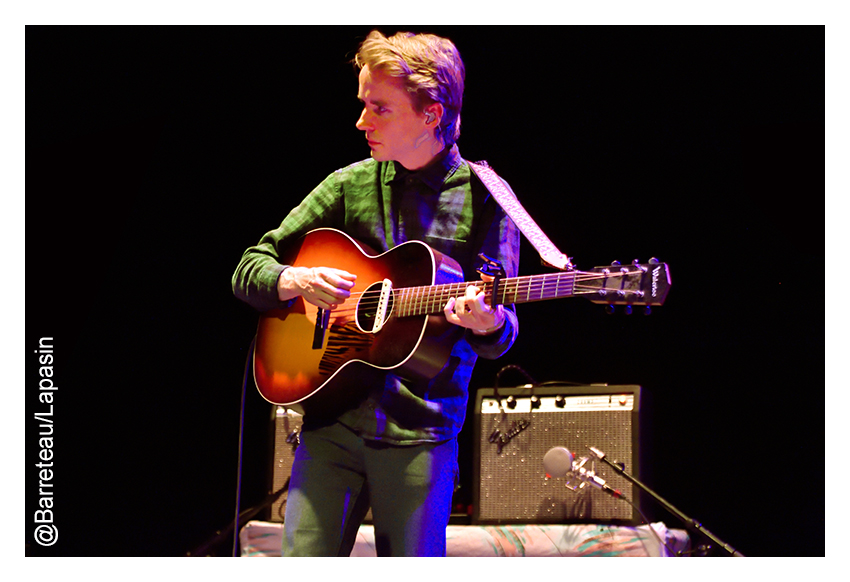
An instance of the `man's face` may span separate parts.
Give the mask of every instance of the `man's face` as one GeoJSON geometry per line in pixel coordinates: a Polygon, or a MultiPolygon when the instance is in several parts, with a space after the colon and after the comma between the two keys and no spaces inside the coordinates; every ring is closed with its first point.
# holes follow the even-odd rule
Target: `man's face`
{"type": "Polygon", "coordinates": [[[401,81],[386,74],[379,70],[371,71],[367,65],[360,70],[358,98],[365,104],[362,113],[356,124],[357,129],[364,130],[373,158],[378,161],[397,161],[410,170],[415,170],[427,164],[434,156],[432,149],[433,131],[426,128],[426,115],[415,111],[410,98],[401,81]]]}

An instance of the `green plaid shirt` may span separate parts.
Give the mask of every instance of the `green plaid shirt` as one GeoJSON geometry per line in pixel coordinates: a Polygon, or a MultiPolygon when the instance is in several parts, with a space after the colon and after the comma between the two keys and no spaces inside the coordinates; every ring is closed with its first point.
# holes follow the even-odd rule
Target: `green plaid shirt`
{"type": "MultiPolygon", "coordinates": [[[[364,243],[376,251],[384,252],[407,240],[420,240],[457,261],[464,270],[465,282],[480,279],[475,270],[479,252],[501,261],[509,278],[517,275],[519,255],[519,231],[476,177],[471,178],[471,171],[455,146],[424,169],[412,173],[395,162],[376,162],[370,158],[334,172],[293,209],[278,228],[265,234],[257,245],[246,250],[233,276],[234,295],[261,311],[283,306],[277,297],[277,280],[285,266],[277,260],[283,249],[308,232],[319,227],[335,228],[364,243]]],[[[500,331],[489,336],[476,336],[468,329],[452,349],[451,364],[429,382],[411,383],[383,370],[368,375],[369,386],[364,386],[365,398],[359,406],[343,413],[338,420],[367,438],[398,444],[443,441],[460,433],[466,413],[469,381],[477,356],[494,359],[505,353],[515,341],[518,325],[513,308],[506,306],[506,324],[500,331]]]]}

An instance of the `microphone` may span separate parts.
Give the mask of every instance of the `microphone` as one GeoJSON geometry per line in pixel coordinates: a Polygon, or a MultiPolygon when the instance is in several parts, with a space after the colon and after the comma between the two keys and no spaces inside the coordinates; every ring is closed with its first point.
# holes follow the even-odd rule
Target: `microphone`
{"type": "Polygon", "coordinates": [[[593,469],[588,470],[584,465],[590,460],[585,456],[577,460],[569,450],[563,447],[556,447],[549,450],[543,458],[543,462],[547,477],[564,477],[568,475],[574,476],[582,482],[579,488],[585,484],[589,484],[616,498],[622,498],[623,494],[607,485],[606,481],[596,475],[593,469]]]}
{"type": "Polygon", "coordinates": [[[567,449],[563,447],[556,447],[549,450],[545,455],[543,459],[543,464],[546,471],[547,477],[565,477],[567,473],[571,472],[574,462],[574,455],[567,449]]]}

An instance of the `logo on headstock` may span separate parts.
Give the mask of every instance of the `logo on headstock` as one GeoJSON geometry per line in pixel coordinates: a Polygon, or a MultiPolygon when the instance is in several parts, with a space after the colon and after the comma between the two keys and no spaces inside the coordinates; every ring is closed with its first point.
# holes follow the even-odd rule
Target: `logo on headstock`
{"type": "Polygon", "coordinates": [[[661,267],[660,265],[654,268],[652,272],[652,276],[651,291],[652,297],[656,297],[658,289],[658,279],[660,275],[661,267]]]}

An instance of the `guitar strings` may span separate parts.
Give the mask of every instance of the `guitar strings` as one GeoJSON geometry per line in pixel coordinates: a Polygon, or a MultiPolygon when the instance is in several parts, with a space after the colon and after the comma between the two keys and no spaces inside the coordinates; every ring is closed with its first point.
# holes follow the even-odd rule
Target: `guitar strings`
{"type": "MultiPolygon", "coordinates": [[[[640,271],[604,273],[582,272],[577,272],[522,276],[503,281],[500,291],[503,297],[512,296],[516,299],[525,295],[525,302],[572,295],[583,295],[597,293],[604,287],[585,284],[608,279],[611,280],[637,274],[644,274],[640,271]]],[[[492,296],[492,283],[479,281],[401,288],[392,290],[394,307],[403,313],[399,316],[412,315],[420,315],[442,310],[449,298],[462,295],[468,286],[473,285],[483,289],[486,298],[492,296]]],[[[332,312],[338,316],[354,313],[359,309],[364,310],[377,309],[380,302],[381,290],[367,290],[354,293],[332,312]]],[[[622,289],[625,294],[636,294],[638,291],[622,289]]],[[[620,291],[621,289],[607,288],[606,291],[620,291]]]]}

